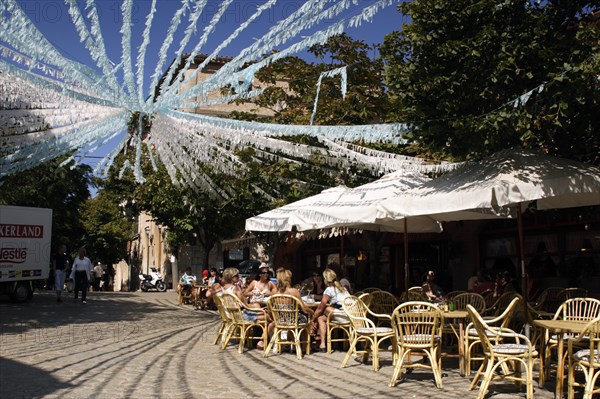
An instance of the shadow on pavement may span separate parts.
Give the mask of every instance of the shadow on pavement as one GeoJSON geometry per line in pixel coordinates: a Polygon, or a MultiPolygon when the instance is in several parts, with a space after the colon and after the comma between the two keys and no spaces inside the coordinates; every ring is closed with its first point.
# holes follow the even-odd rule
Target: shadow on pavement
{"type": "Polygon", "coordinates": [[[52,328],[59,329],[64,326],[83,325],[91,323],[107,323],[132,322],[142,319],[150,314],[158,316],[162,313],[173,311],[165,306],[172,304],[166,299],[171,297],[163,294],[144,293],[142,301],[139,293],[113,292],[88,293],[87,304],[82,304],[81,299],[75,300],[72,293],[63,293],[63,302],[57,303],[55,292],[49,291],[36,291],[32,299],[24,303],[13,303],[6,297],[0,297],[0,334],[4,337],[25,334],[42,329],[52,328]]]}
{"type": "Polygon", "coordinates": [[[72,387],[72,385],[58,380],[46,371],[15,361],[0,357],[0,397],[7,398],[18,396],[26,397],[42,397],[59,390],[72,387]]]}

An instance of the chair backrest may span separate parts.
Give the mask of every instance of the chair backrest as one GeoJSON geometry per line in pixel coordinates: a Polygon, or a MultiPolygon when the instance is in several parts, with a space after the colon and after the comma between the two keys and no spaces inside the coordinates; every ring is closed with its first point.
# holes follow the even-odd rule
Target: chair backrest
{"type": "Polygon", "coordinates": [[[486,305],[486,309],[491,308],[495,301],[494,296],[494,292],[493,290],[490,290],[486,291],[481,294],[483,297],[485,301],[486,305]]]}
{"type": "Polygon", "coordinates": [[[516,293],[514,297],[506,307],[503,312],[497,315],[492,319],[486,320],[486,324],[491,325],[495,327],[508,328],[512,322],[513,319],[519,308],[519,306],[522,301],[522,297],[516,293]]]}
{"type": "Polygon", "coordinates": [[[592,320],[596,318],[600,317],[600,300],[593,298],[573,298],[567,300],[561,304],[555,314],[554,319],[558,319],[580,321],[592,320]]]}
{"type": "Polygon", "coordinates": [[[298,328],[300,325],[299,316],[302,306],[299,299],[293,296],[285,294],[277,294],[269,297],[268,303],[268,307],[275,323],[278,328],[298,328]]]}
{"type": "Polygon", "coordinates": [[[494,303],[491,308],[486,309],[487,313],[493,316],[498,316],[504,312],[505,310],[515,297],[522,297],[515,291],[510,291],[502,294],[494,303]]]}
{"type": "Polygon", "coordinates": [[[468,304],[472,305],[479,313],[484,313],[486,306],[485,300],[482,295],[476,293],[470,292],[465,292],[455,296],[451,299],[447,299],[452,301],[454,305],[455,310],[465,310],[468,304]]]}
{"type": "Polygon", "coordinates": [[[352,326],[355,330],[363,328],[367,328],[372,327],[372,321],[368,319],[369,314],[368,312],[368,308],[363,301],[355,296],[351,295],[344,299],[343,303],[342,303],[344,311],[347,313],[350,319],[352,326]]]}
{"type": "Polygon", "coordinates": [[[564,288],[560,287],[549,287],[544,289],[540,295],[537,302],[536,308],[546,311],[551,312],[555,312],[564,300],[561,300],[560,295],[564,288]]]}
{"type": "Polygon", "coordinates": [[[423,291],[421,287],[412,287],[407,291],[402,293],[401,297],[400,298],[400,302],[425,301],[423,302],[425,302],[429,300],[427,296],[423,291]]]}
{"type": "Polygon", "coordinates": [[[364,293],[370,293],[375,291],[379,291],[380,289],[381,288],[372,287],[368,287],[361,290],[364,293]]]}
{"type": "Polygon", "coordinates": [[[353,295],[361,299],[365,304],[368,308],[371,304],[372,298],[371,296],[371,293],[361,293],[359,296],[357,292],[357,294],[353,295]]]}
{"type": "Polygon", "coordinates": [[[564,288],[559,294],[559,298],[561,301],[561,303],[569,299],[576,298],[584,298],[588,296],[588,290],[583,288],[564,288]]]}
{"type": "Polygon", "coordinates": [[[243,323],[244,321],[243,319],[241,302],[238,297],[232,294],[228,293],[223,293],[220,297],[224,311],[225,311],[231,321],[235,323],[243,323]]]}
{"type": "Polygon", "coordinates": [[[221,296],[219,295],[214,295],[213,298],[213,302],[214,302],[216,306],[222,321],[226,322],[230,322],[231,320],[230,316],[229,315],[226,311],[221,300],[221,296]]]}
{"type": "Polygon", "coordinates": [[[391,315],[395,308],[399,305],[399,301],[394,295],[389,292],[380,290],[381,291],[375,291],[369,294],[370,300],[369,308],[372,312],[380,314],[386,314],[391,315]]]}
{"type": "Polygon", "coordinates": [[[488,326],[480,314],[475,308],[470,305],[466,306],[469,317],[475,328],[482,345],[483,351],[487,356],[491,356],[493,352],[492,341],[491,343],[490,338],[486,332],[488,330],[489,330],[488,326]]]}
{"type": "MultiPolygon", "coordinates": [[[[583,341],[589,341],[589,347],[590,353],[597,353],[600,349],[600,317],[592,320],[588,323],[582,332],[576,340],[583,341]]],[[[593,363],[594,367],[596,368],[600,367],[600,363],[598,355],[590,356],[590,363],[593,363]]]]}
{"type": "Polygon", "coordinates": [[[453,300],[453,298],[460,294],[467,293],[467,291],[462,290],[458,290],[456,291],[452,291],[448,293],[445,295],[445,299],[448,301],[453,300]]]}
{"type": "Polygon", "coordinates": [[[427,302],[416,301],[412,302],[406,302],[400,305],[393,311],[392,318],[392,325],[398,340],[399,345],[418,349],[419,348],[433,347],[441,338],[443,321],[443,316],[437,305],[427,302]]]}

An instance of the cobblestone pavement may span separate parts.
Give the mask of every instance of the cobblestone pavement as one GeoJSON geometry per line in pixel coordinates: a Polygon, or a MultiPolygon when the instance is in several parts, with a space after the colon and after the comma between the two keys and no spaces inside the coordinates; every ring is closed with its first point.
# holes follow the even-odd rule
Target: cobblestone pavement
{"type": "MultiPolygon", "coordinates": [[[[391,357],[384,353],[380,372],[373,371],[370,365],[351,360],[345,369],[339,368],[344,352],[338,350],[332,354],[315,353],[298,360],[292,353],[274,354],[265,359],[259,351],[251,350],[241,354],[232,346],[223,351],[212,343],[219,324],[218,315],[210,311],[194,310],[189,306],[177,306],[175,292],[163,293],[90,293],[87,306],[67,297],[62,304],[56,302],[53,292],[36,292],[32,301],[24,304],[14,304],[0,296],[0,397],[5,398],[329,398],[453,398],[476,397],[476,391],[468,391],[469,378],[459,377],[454,360],[444,360],[444,390],[436,390],[431,374],[425,370],[416,370],[394,388],[387,387],[392,372],[391,357]]],[[[507,381],[492,385],[489,398],[524,398],[525,394],[507,381]]],[[[536,388],[535,398],[551,398],[553,386],[536,388]]]]}

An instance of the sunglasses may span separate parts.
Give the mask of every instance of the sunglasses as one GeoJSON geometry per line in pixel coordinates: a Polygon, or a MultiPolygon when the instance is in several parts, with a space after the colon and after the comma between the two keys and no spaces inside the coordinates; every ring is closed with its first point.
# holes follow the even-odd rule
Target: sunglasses
{"type": "Polygon", "coordinates": [[[269,274],[269,272],[261,272],[258,274],[269,274]]]}

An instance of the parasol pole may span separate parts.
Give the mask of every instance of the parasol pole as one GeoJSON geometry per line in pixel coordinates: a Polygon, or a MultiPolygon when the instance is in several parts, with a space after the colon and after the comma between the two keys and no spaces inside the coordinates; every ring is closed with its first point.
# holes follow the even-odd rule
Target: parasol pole
{"type": "Polygon", "coordinates": [[[407,219],[405,216],[403,221],[404,227],[404,264],[405,284],[404,282],[405,288],[405,292],[408,292],[409,278],[409,272],[408,251],[408,238],[407,219]]]}
{"type": "Polygon", "coordinates": [[[517,219],[518,229],[519,251],[519,257],[521,277],[521,284],[523,297],[525,302],[528,302],[527,277],[525,266],[524,245],[524,236],[522,214],[521,207],[521,203],[517,203],[517,219]]]}

